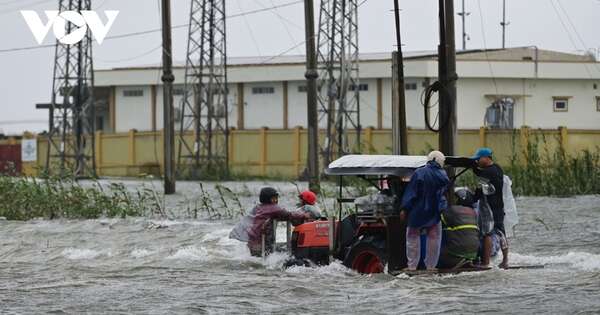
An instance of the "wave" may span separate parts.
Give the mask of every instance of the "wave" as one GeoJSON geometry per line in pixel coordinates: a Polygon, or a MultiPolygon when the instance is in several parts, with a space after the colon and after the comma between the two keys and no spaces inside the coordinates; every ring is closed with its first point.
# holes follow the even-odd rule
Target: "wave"
{"type": "Polygon", "coordinates": [[[94,259],[102,255],[111,256],[110,252],[103,252],[90,249],[66,248],[68,249],[63,250],[62,255],[66,258],[71,260],[75,260],[94,259]]]}
{"type": "Polygon", "coordinates": [[[531,264],[554,265],[568,265],[576,269],[584,271],[600,271],[600,255],[583,252],[570,252],[564,255],[546,256],[523,255],[516,253],[511,253],[510,260],[511,258],[511,264],[515,265],[522,264],[531,264]]]}
{"type": "Polygon", "coordinates": [[[129,254],[134,258],[142,258],[155,254],[155,252],[147,249],[135,249],[129,254]]]}
{"type": "Polygon", "coordinates": [[[193,246],[187,246],[177,250],[175,253],[167,257],[166,259],[183,260],[194,260],[205,261],[209,259],[207,250],[201,247],[193,246]]]}

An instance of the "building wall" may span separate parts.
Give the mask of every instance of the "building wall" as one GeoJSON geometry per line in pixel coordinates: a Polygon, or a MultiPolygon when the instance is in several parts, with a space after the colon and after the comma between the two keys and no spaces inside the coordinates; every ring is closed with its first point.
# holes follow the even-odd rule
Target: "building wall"
{"type": "Polygon", "coordinates": [[[570,128],[585,129],[600,129],[600,113],[597,109],[596,102],[596,96],[600,96],[600,90],[594,90],[594,80],[588,80],[510,79],[493,79],[460,79],[457,84],[458,96],[457,95],[458,124],[459,128],[477,128],[483,125],[486,108],[492,103],[491,95],[510,95],[515,98],[514,121],[514,127],[519,128],[524,125],[534,128],[556,128],[560,126],[566,126],[570,128]],[[553,101],[554,96],[570,96],[568,112],[554,112],[553,101]]]}
{"type": "Polygon", "coordinates": [[[125,132],[131,129],[136,129],[142,131],[151,130],[151,90],[150,86],[118,86],[116,89],[116,93],[115,97],[116,101],[115,111],[116,125],[116,132],[125,132]],[[125,91],[130,91],[133,90],[141,90],[144,95],[138,96],[124,96],[125,91]]]}
{"type": "Polygon", "coordinates": [[[288,94],[289,98],[288,107],[288,125],[291,129],[296,126],[300,126],[307,129],[307,94],[305,90],[301,91],[299,90],[301,87],[305,89],[306,87],[306,82],[302,81],[292,81],[288,83],[288,94]]]}
{"type": "Polygon", "coordinates": [[[282,82],[261,82],[257,83],[252,83],[244,84],[244,94],[245,98],[244,115],[244,120],[245,128],[250,129],[254,129],[265,127],[275,129],[279,129],[283,128],[283,86],[282,82]],[[253,92],[254,89],[269,89],[273,87],[273,93],[259,94],[253,92]]]}
{"type": "MultiPolygon", "coordinates": [[[[509,95],[515,99],[513,127],[518,128],[524,125],[534,128],[554,128],[565,126],[575,129],[600,129],[600,112],[597,108],[596,98],[600,96],[600,85],[594,80],[572,79],[518,79],[460,78],[457,83],[457,105],[458,127],[466,129],[476,129],[483,125],[486,110],[497,96],[509,95]],[[569,96],[568,112],[554,112],[552,99],[556,96],[569,96]]],[[[274,129],[284,129],[284,82],[256,82],[244,84],[244,129],[257,129],[263,127],[274,129]],[[273,93],[257,94],[255,88],[273,88],[273,93]]],[[[123,132],[133,128],[143,132],[152,130],[151,86],[118,86],[116,90],[116,132],[123,132]],[[143,89],[143,96],[135,97],[124,97],[124,90],[143,89]]],[[[404,82],[417,88],[405,90],[407,124],[409,128],[424,129],[424,108],[422,102],[425,78],[407,77],[404,82]]],[[[289,129],[295,126],[306,127],[306,92],[298,90],[306,85],[304,81],[288,81],[288,102],[287,125],[289,129]]],[[[363,79],[360,84],[368,84],[368,90],[360,92],[360,111],[362,128],[378,127],[377,114],[377,79],[363,79]]],[[[382,128],[392,128],[392,87],[390,78],[382,78],[382,128]]],[[[238,105],[237,84],[230,84],[228,97],[229,107],[229,126],[237,126],[238,105]]],[[[162,87],[156,86],[156,129],[161,130],[163,125],[162,104],[163,100],[162,87]]],[[[181,105],[182,95],[174,95],[174,101],[177,108],[181,105]]],[[[431,110],[431,116],[434,121],[438,107],[434,106],[431,110]]],[[[326,122],[323,118],[320,122],[321,129],[326,127],[326,122]]],[[[430,103],[437,104],[437,93],[430,103]]],[[[184,87],[176,85],[176,90],[184,87]]]]}

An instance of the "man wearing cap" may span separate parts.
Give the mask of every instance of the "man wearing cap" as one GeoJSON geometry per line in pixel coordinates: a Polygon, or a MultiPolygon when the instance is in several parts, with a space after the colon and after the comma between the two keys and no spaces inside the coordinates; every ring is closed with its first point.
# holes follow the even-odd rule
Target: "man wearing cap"
{"type": "Polygon", "coordinates": [[[406,241],[407,271],[413,271],[417,269],[420,258],[420,236],[422,231],[427,234],[426,253],[424,261],[425,266],[428,271],[435,271],[439,260],[442,231],[440,220],[441,220],[441,212],[447,208],[447,202],[445,195],[450,182],[446,173],[443,168],[445,160],[445,156],[440,151],[432,151],[428,156],[428,161],[426,165],[417,169],[411,177],[410,181],[403,195],[401,209],[408,211],[408,220],[406,236],[406,241]]]}
{"type": "MultiPolygon", "coordinates": [[[[504,174],[502,168],[493,161],[491,148],[479,148],[472,158],[475,161],[473,169],[475,175],[486,180],[490,184],[494,186],[494,192],[486,196],[487,202],[492,211],[494,223],[494,231],[499,235],[505,235],[504,218],[505,214],[504,209],[503,193],[504,174]]],[[[488,265],[490,259],[492,247],[491,237],[486,235],[483,242],[482,261],[482,265],[488,265]]],[[[503,260],[500,267],[504,268],[508,266],[508,244],[505,242],[502,249],[503,255],[503,260]]]]}

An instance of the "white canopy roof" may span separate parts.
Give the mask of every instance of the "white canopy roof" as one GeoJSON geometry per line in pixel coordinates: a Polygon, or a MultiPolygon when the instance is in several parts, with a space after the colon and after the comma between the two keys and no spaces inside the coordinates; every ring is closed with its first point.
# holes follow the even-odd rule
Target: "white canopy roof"
{"type": "Polygon", "coordinates": [[[328,169],[331,171],[346,169],[358,169],[356,168],[365,169],[367,168],[372,169],[392,168],[399,169],[415,169],[424,166],[427,162],[427,156],[415,156],[393,155],[346,155],[336,160],[329,164],[328,169]]]}

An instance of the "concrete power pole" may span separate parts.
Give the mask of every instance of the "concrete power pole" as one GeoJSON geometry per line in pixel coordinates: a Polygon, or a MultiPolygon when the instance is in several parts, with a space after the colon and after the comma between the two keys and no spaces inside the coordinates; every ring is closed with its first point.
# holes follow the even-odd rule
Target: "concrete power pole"
{"type": "Polygon", "coordinates": [[[306,71],[305,76],[307,80],[307,108],[308,130],[308,154],[307,167],[309,179],[309,188],[316,192],[320,191],[319,174],[319,163],[318,150],[319,146],[318,135],[318,115],[317,108],[318,104],[317,93],[317,80],[318,76],[317,67],[315,42],[314,19],[314,11],[313,0],[305,0],[304,4],[305,8],[305,27],[306,49],[306,71]]]}
{"type": "Polygon", "coordinates": [[[468,39],[469,41],[469,37],[466,32],[466,17],[470,15],[470,12],[466,12],[465,9],[465,0],[462,0],[462,12],[457,13],[460,17],[461,15],[462,25],[462,50],[466,50],[466,43],[468,39]]]}
{"type": "Polygon", "coordinates": [[[175,194],[174,159],[174,116],[172,86],[174,80],[174,76],[172,72],[171,25],[170,4],[170,0],[162,0],[162,29],[163,51],[162,55],[163,61],[163,73],[162,78],[163,86],[164,134],[163,132],[164,154],[164,194],[175,194]]]}
{"type": "Polygon", "coordinates": [[[392,115],[393,119],[392,123],[393,133],[393,155],[408,155],[407,134],[406,115],[405,92],[405,87],[403,63],[402,43],[401,41],[399,9],[399,0],[394,0],[394,5],[396,32],[396,37],[397,51],[393,55],[393,86],[393,106],[392,115]]]}
{"type": "Polygon", "coordinates": [[[439,52],[439,81],[441,85],[439,100],[440,106],[440,113],[439,124],[440,128],[439,141],[439,148],[446,156],[453,156],[456,152],[456,148],[457,128],[456,123],[457,119],[456,114],[456,81],[458,78],[456,71],[455,33],[454,26],[454,13],[453,0],[439,0],[440,39],[439,52]]]}
{"type": "Polygon", "coordinates": [[[502,46],[503,50],[506,46],[505,47],[506,41],[506,26],[507,26],[511,23],[507,22],[506,21],[506,0],[503,0],[503,15],[502,22],[500,23],[502,27],[502,46]]]}

